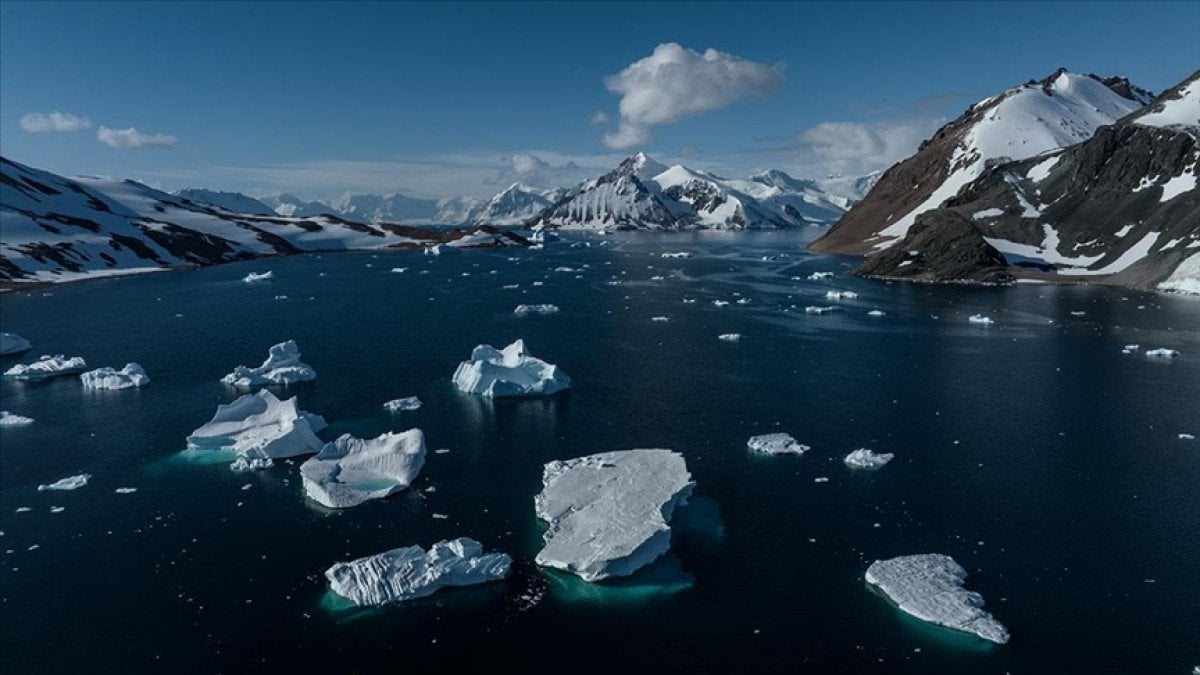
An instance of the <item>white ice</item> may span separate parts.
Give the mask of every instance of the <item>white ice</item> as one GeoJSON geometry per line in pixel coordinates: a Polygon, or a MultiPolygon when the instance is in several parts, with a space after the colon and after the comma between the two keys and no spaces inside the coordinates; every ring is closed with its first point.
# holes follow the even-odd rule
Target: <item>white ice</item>
{"type": "Polygon", "coordinates": [[[243,278],[243,282],[250,283],[262,281],[269,281],[274,280],[273,271],[268,271],[264,273],[254,273],[252,272],[248,274],[243,278]]]}
{"type": "Polygon", "coordinates": [[[62,375],[79,373],[86,369],[87,365],[85,360],[81,357],[66,357],[62,355],[44,355],[33,364],[17,364],[8,369],[3,375],[22,381],[38,381],[62,375]]]}
{"type": "Polygon", "coordinates": [[[527,352],[523,340],[519,339],[498,351],[490,345],[478,345],[472,352],[470,360],[460,363],[453,376],[454,383],[461,391],[493,397],[547,396],[571,387],[571,379],[556,366],[536,358],[527,352]]]}
{"type": "Polygon", "coordinates": [[[435,543],[427,553],[419,546],[399,548],[348,562],[335,564],[325,572],[332,591],[359,606],[375,606],[405,601],[430,595],[442,588],[477,584],[505,579],[513,562],[506,553],[484,553],[481,543],[466,537],[435,543]]]}
{"type": "Polygon", "coordinates": [[[420,408],[422,404],[419,398],[415,396],[411,396],[384,402],[383,407],[390,412],[414,411],[420,408]]]}
{"type": "Polygon", "coordinates": [[[285,458],[318,452],[323,444],[314,433],[325,427],[325,421],[319,416],[299,411],[296,397],[281,401],[267,389],[254,394],[243,395],[231,403],[219,406],[212,420],[194,431],[187,439],[189,449],[196,451],[226,451],[250,458],[285,458]]]}
{"type": "Polygon", "coordinates": [[[346,433],[333,442],[325,445],[317,455],[305,461],[300,468],[305,492],[308,497],[329,508],[349,508],[373,499],[383,498],[407,488],[419,473],[424,463],[426,452],[423,432],[419,429],[411,429],[402,433],[386,433],[372,439],[359,439],[346,433]]]}
{"type": "Polygon", "coordinates": [[[849,467],[853,469],[877,469],[884,466],[894,458],[894,454],[890,453],[876,453],[872,450],[867,448],[860,448],[848,454],[844,459],[844,463],[849,467]]]}
{"type": "Polygon", "coordinates": [[[254,368],[239,366],[222,378],[222,382],[228,385],[241,388],[249,388],[259,386],[284,385],[316,379],[316,371],[310,366],[300,361],[300,352],[295,341],[289,340],[271,347],[267,358],[260,367],[254,368]]]}
{"type": "Polygon", "coordinates": [[[0,413],[0,427],[14,427],[25,426],[33,423],[34,419],[15,414],[3,409],[0,413]]]}
{"type": "Polygon", "coordinates": [[[114,390],[140,387],[149,384],[150,380],[141,366],[136,363],[129,363],[120,370],[109,367],[105,367],[82,373],[80,376],[84,389],[101,389],[114,390]]]}
{"type": "Polygon", "coordinates": [[[756,435],[747,440],[747,446],[750,450],[772,455],[789,454],[801,455],[811,449],[809,446],[799,443],[790,435],[786,433],[770,433],[772,434],[756,435]]]}
{"type": "Polygon", "coordinates": [[[65,478],[50,484],[43,484],[38,486],[37,491],[43,491],[58,490],[62,491],[69,490],[74,490],[86,485],[91,478],[91,474],[82,474],[65,478]]]}
{"type": "Polygon", "coordinates": [[[920,554],[875,561],[868,569],[865,576],[868,583],[879,588],[905,612],[922,620],[973,634],[990,641],[1002,644],[1008,642],[1009,635],[1006,629],[987,612],[982,609],[983,599],[979,594],[965,590],[963,586],[967,572],[950,557],[942,554],[920,554]]]}
{"type": "Polygon", "coordinates": [[[979,314],[975,314],[968,317],[968,322],[974,324],[986,325],[990,325],[995,322],[989,317],[979,314]]]}
{"type": "Polygon", "coordinates": [[[558,306],[551,304],[520,304],[514,310],[514,314],[519,317],[525,317],[535,315],[546,315],[558,313],[560,311],[558,306]]]}

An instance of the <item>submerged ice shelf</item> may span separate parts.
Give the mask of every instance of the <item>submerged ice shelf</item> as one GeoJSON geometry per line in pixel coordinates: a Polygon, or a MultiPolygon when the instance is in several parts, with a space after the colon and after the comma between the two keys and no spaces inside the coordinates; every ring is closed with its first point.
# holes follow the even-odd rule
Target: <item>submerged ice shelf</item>
{"type": "Polygon", "coordinates": [[[445,587],[474,585],[503,579],[508,575],[512,559],[505,553],[484,553],[482,545],[475,540],[463,537],[434,544],[427,552],[419,546],[399,548],[348,562],[334,564],[324,573],[332,591],[359,606],[375,606],[399,602],[427,596],[445,587]]]}
{"type": "Polygon", "coordinates": [[[903,611],[921,620],[959,630],[999,644],[1009,642],[1008,631],[986,611],[982,609],[984,602],[982,596],[963,587],[967,573],[952,557],[940,554],[917,554],[876,561],[866,571],[865,580],[870,584],[879,588],[903,611]]]}

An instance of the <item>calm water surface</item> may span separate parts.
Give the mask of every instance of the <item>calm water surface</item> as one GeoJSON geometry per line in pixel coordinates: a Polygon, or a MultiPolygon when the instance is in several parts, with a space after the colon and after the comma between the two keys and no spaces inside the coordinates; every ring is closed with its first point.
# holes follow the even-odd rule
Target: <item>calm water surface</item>
{"type": "Polygon", "coordinates": [[[1177,436],[1200,433],[1200,301],[1117,289],[1031,285],[986,290],[866,282],[846,276],[850,260],[802,253],[806,233],[580,236],[534,252],[477,252],[433,258],[406,252],[314,255],[78,284],[0,297],[0,325],[35,342],[33,352],[1,359],[3,369],[47,352],[82,356],[94,367],[139,361],[153,380],[141,391],[85,393],[71,376],[39,384],[0,382],[0,407],[36,419],[34,426],[0,430],[0,668],[7,672],[260,672],[283,668],[347,673],[490,663],[530,670],[752,671],[958,673],[1189,673],[1200,660],[1200,444],[1177,436]],[[304,500],[296,462],[248,475],[179,458],[186,436],[236,395],[217,380],[238,364],[258,365],[270,344],[295,338],[319,380],[282,391],[332,423],[323,438],[422,427],[432,452],[413,490],[336,514],[304,500]],[[634,447],[668,447],[683,453],[698,484],[692,506],[680,512],[672,554],[624,583],[592,585],[532,566],[542,530],[531,505],[546,461],[634,447]],[[322,572],[335,561],[466,535],[517,559],[511,579],[381,610],[346,611],[328,597],[322,572]],[[925,551],[951,554],[971,573],[968,582],[1013,636],[1000,647],[911,619],[865,585],[862,572],[876,559],[925,551]],[[503,346],[515,338],[571,375],[576,388],[558,399],[492,403],[454,391],[448,376],[478,342],[503,346]],[[749,435],[787,430],[814,449],[802,457],[751,457],[744,446],[749,435]],[[897,455],[879,472],[850,472],[840,459],[859,446],[897,455]],[[93,482],[76,492],[38,492],[36,485],[86,471],[93,482]],[[1129,343],[1182,350],[1173,362],[1120,353],[1129,343]],[[425,402],[420,411],[388,414],[381,403],[413,394],[425,402]],[[559,304],[558,315],[516,318],[517,303],[559,304]],[[274,283],[242,284],[246,272],[274,270],[274,283]],[[805,305],[842,304],[838,314],[806,316],[805,305]],[[857,300],[825,301],[829,289],[857,290],[857,300]],[[996,319],[991,327],[970,325],[967,316],[981,312],[996,319]],[[818,269],[837,273],[827,282],[803,279],[818,269]],[[690,251],[692,259],[662,259],[669,251],[690,251]],[[738,344],[716,337],[741,332],[738,344]]]}

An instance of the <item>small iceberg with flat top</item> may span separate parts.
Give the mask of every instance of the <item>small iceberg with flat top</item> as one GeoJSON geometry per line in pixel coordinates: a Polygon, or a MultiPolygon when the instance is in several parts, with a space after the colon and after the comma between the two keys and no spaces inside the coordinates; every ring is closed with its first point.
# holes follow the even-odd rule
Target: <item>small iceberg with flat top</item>
{"type": "Polygon", "coordinates": [[[385,402],[383,405],[384,409],[391,412],[413,411],[419,409],[422,405],[421,400],[415,396],[410,396],[385,402]]]}
{"type": "Polygon", "coordinates": [[[268,271],[264,273],[254,273],[252,272],[248,274],[243,278],[243,282],[250,283],[265,281],[271,281],[275,279],[272,271],[268,271]]]}
{"type": "Polygon", "coordinates": [[[792,454],[801,455],[811,449],[809,446],[798,443],[789,433],[771,433],[751,437],[747,442],[747,447],[753,451],[771,455],[792,454]]]}
{"type": "Polygon", "coordinates": [[[26,426],[33,423],[34,419],[16,414],[6,410],[0,411],[0,427],[13,427],[26,426]]]}
{"type": "Polygon", "coordinates": [[[17,364],[5,371],[4,376],[23,381],[39,381],[59,376],[80,373],[87,368],[86,361],[81,357],[66,357],[62,355],[44,355],[32,364],[17,364]]]}
{"type": "Polygon", "coordinates": [[[920,554],[875,561],[868,569],[865,576],[867,583],[880,589],[903,611],[921,620],[965,632],[999,644],[1007,643],[1009,639],[1008,631],[986,611],[982,609],[984,602],[982,596],[963,587],[967,573],[952,557],[940,554],[920,554]]]}
{"type": "Polygon", "coordinates": [[[19,353],[31,349],[31,343],[25,338],[17,334],[12,333],[0,332],[0,355],[5,355],[19,353]]]}
{"type": "Polygon", "coordinates": [[[317,452],[324,444],[315,434],[327,425],[321,416],[299,411],[296,397],[282,401],[267,389],[254,394],[247,394],[228,404],[219,405],[213,419],[187,437],[188,450],[194,452],[225,452],[236,456],[231,459],[245,458],[244,469],[265,468],[266,462],[256,465],[248,460],[293,457],[317,452]]]}
{"type": "Polygon", "coordinates": [[[557,313],[560,311],[559,307],[553,304],[520,304],[514,310],[514,314],[518,317],[524,317],[536,315],[548,315],[557,313]]]}
{"type": "Polygon", "coordinates": [[[239,366],[222,378],[222,382],[228,385],[241,388],[250,388],[260,386],[285,385],[317,379],[315,371],[311,366],[300,361],[300,352],[295,340],[289,340],[271,347],[267,358],[260,367],[254,368],[239,366]]]}
{"type": "Polygon", "coordinates": [[[105,367],[82,373],[80,376],[84,389],[111,390],[116,390],[140,387],[149,384],[150,380],[140,364],[130,362],[123,369],[117,370],[111,367],[105,367]]]}
{"type": "Polygon", "coordinates": [[[543,470],[543,489],[535,498],[535,514],[550,525],[543,535],[544,545],[535,560],[537,564],[570,572],[589,582],[629,575],[668,552],[671,539],[671,519],[676,507],[684,505],[695,486],[682,455],[667,449],[633,449],[546,463],[543,470]]]}
{"type": "Polygon", "coordinates": [[[64,478],[49,484],[42,484],[37,487],[37,491],[65,491],[78,489],[86,485],[91,478],[91,474],[81,474],[74,476],[64,478]]]}
{"type": "Polygon", "coordinates": [[[427,596],[443,588],[480,584],[505,579],[511,567],[512,558],[504,553],[484,553],[482,545],[473,539],[464,537],[435,543],[427,552],[419,546],[399,548],[348,562],[335,564],[325,572],[332,591],[357,606],[379,606],[427,596]]]}
{"type": "Polygon", "coordinates": [[[383,498],[409,487],[423,466],[426,454],[424,435],[420,429],[412,429],[402,433],[386,433],[372,439],[360,439],[347,434],[324,446],[317,455],[305,461],[300,468],[305,493],[308,497],[329,508],[349,508],[373,499],[383,498]]]}
{"type": "Polygon", "coordinates": [[[884,466],[894,458],[894,454],[890,453],[876,453],[872,450],[867,448],[860,448],[850,453],[844,458],[844,462],[849,468],[856,469],[877,469],[884,466]]]}
{"type": "Polygon", "coordinates": [[[526,351],[524,340],[518,339],[501,350],[497,350],[490,345],[479,345],[473,349],[470,360],[460,363],[453,376],[454,384],[462,391],[492,397],[518,397],[547,396],[571,387],[571,379],[556,366],[534,357],[526,351]]]}

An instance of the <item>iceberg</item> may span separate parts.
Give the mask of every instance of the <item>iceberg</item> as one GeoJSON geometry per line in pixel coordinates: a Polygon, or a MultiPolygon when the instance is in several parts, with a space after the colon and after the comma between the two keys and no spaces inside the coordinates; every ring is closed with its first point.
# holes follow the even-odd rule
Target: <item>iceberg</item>
{"type": "Polygon", "coordinates": [[[370,440],[360,439],[346,433],[333,442],[325,445],[317,455],[305,461],[300,468],[305,492],[308,497],[329,508],[349,508],[373,499],[383,498],[409,487],[424,465],[426,451],[423,432],[419,429],[412,429],[401,433],[386,433],[370,440]]]}
{"type": "Polygon", "coordinates": [[[876,453],[872,450],[867,448],[861,448],[850,453],[844,458],[844,462],[849,468],[856,469],[877,469],[884,466],[894,458],[894,454],[890,453],[876,453]]]}
{"type": "Polygon", "coordinates": [[[684,251],[680,252],[665,252],[660,254],[660,257],[666,259],[673,259],[671,258],[679,259],[690,258],[692,257],[692,253],[684,251]]]}
{"type": "Polygon", "coordinates": [[[270,281],[274,280],[273,271],[268,271],[264,273],[249,273],[243,278],[243,282],[250,283],[262,281],[270,281]]]}
{"type": "Polygon", "coordinates": [[[533,315],[545,315],[554,314],[559,312],[559,307],[552,304],[536,304],[532,305],[526,304],[520,304],[514,310],[514,314],[518,317],[525,317],[533,315]]]}
{"type": "Polygon", "coordinates": [[[806,314],[818,315],[822,315],[839,311],[840,308],[835,306],[828,306],[824,307],[818,306],[807,306],[805,309],[806,314]]]}
{"type": "Polygon", "coordinates": [[[148,384],[150,380],[141,366],[136,363],[129,363],[120,370],[109,367],[105,367],[82,373],[80,376],[84,389],[101,389],[114,390],[140,387],[148,384]]]}
{"type": "Polygon", "coordinates": [[[240,454],[228,467],[235,472],[242,472],[264,470],[272,468],[275,462],[269,457],[248,457],[240,454]]]}
{"type": "Polygon", "coordinates": [[[326,426],[324,420],[319,416],[299,411],[296,397],[282,401],[267,389],[254,394],[243,395],[229,404],[219,405],[212,420],[194,431],[187,439],[188,449],[195,451],[226,451],[251,459],[292,457],[317,452],[325,444],[314,434],[326,426]]]}
{"type": "Polygon", "coordinates": [[[809,280],[822,280],[834,277],[834,272],[822,272],[818,271],[810,273],[807,278],[809,280]]]}
{"type": "Polygon", "coordinates": [[[504,553],[483,553],[482,544],[466,537],[436,543],[426,552],[419,546],[399,548],[348,562],[334,564],[325,573],[333,592],[359,606],[377,606],[428,596],[444,587],[465,586],[505,579],[513,561],[504,553]]]}
{"type": "Polygon", "coordinates": [[[875,561],[868,569],[865,576],[867,583],[879,588],[905,612],[921,620],[966,632],[999,644],[1007,643],[1009,639],[1008,631],[987,612],[982,609],[984,602],[979,594],[965,590],[962,585],[968,573],[949,556],[940,554],[920,554],[875,561]]]}
{"type": "Polygon", "coordinates": [[[260,367],[254,368],[239,366],[222,378],[222,382],[228,385],[241,388],[249,388],[258,386],[285,385],[316,379],[315,369],[300,361],[300,352],[295,341],[289,340],[271,347],[267,358],[260,367]]]}
{"type": "Polygon", "coordinates": [[[772,434],[757,435],[750,438],[747,442],[747,447],[753,451],[772,455],[789,454],[801,455],[811,449],[809,446],[798,443],[792,436],[786,433],[770,433],[772,434]]]}
{"type": "Polygon", "coordinates": [[[830,300],[853,299],[858,298],[858,293],[851,291],[836,291],[830,290],[825,294],[825,298],[830,300]]]}
{"type": "Polygon", "coordinates": [[[671,530],[669,523],[676,507],[684,504],[695,486],[682,455],[667,449],[636,449],[603,453],[562,461],[550,461],[543,468],[543,489],[535,498],[535,514],[550,525],[543,535],[544,545],[534,560],[537,564],[574,573],[586,581],[629,575],[666,553],[670,546],[671,530]]]}
{"type": "Polygon", "coordinates": [[[885,316],[885,312],[878,310],[872,310],[867,312],[868,316],[875,317],[881,317],[885,316]]]}
{"type": "Polygon", "coordinates": [[[426,247],[422,252],[426,255],[440,256],[444,254],[452,254],[461,252],[455,247],[440,244],[426,247]]]}
{"type": "Polygon", "coordinates": [[[50,484],[42,484],[37,487],[37,491],[46,491],[57,490],[61,491],[77,489],[86,485],[91,478],[91,474],[81,474],[74,476],[64,478],[50,484]]]}
{"type": "Polygon", "coordinates": [[[68,358],[62,355],[49,356],[45,354],[32,364],[18,364],[5,371],[4,376],[23,381],[39,381],[62,375],[79,373],[86,369],[87,365],[83,357],[72,357],[68,358]]]}
{"type": "Polygon", "coordinates": [[[0,413],[0,428],[7,427],[15,427],[28,425],[33,423],[34,419],[15,414],[3,409],[0,413]]]}
{"type": "Polygon", "coordinates": [[[995,322],[989,317],[979,314],[973,314],[968,319],[969,323],[975,324],[986,325],[990,325],[995,322]]]}
{"type": "Polygon", "coordinates": [[[7,355],[22,352],[31,349],[31,343],[26,339],[19,335],[12,333],[0,333],[0,355],[7,355]]]}
{"type": "Polygon", "coordinates": [[[1180,351],[1167,348],[1159,348],[1157,349],[1145,350],[1144,355],[1151,358],[1165,358],[1169,359],[1180,355],[1180,351]]]}
{"type": "Polygon", "coordinates": [[[732,342],[739,342],[741,338],[741,334],[737,333],[727,333],[718,335],[718,339],[723,341],[732,342]]]}
{"type": "Polygon", "coordinates": [[[420,408],[422,403],[418,397],[412,396],[388,401],[383,404],[383,407],[390,412],[414,411],[420,408]]]}
{"type": "Polygon", "coordinates": [[[470,360],[460,363],[453,376],[454,383],[461,391],[493,397],[547,396],[571,387],[571,379],[556,366],[536,358],[526,352],[524,340],[518,339],[500,351],[489,345],[479,345],[473,349],[470,360]]]}

